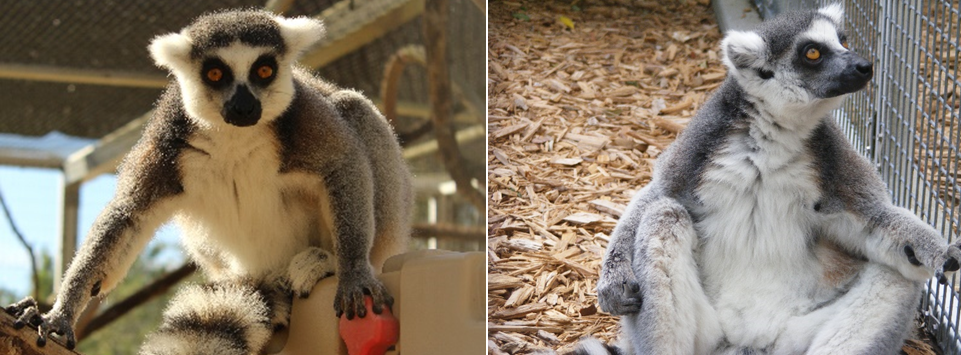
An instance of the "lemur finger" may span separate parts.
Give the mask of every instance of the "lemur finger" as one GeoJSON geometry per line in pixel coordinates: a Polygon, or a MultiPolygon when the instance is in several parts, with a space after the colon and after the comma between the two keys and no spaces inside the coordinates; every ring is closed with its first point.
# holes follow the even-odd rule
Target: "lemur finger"
{"type": "Polygon", "coordinates": [[[958,261],[961,260],[961,249],[959,249],[958,245],[949,245],[947,249],[946,255],[947,259],[943,264],[943,268],[945,272],[951,272],[958,271],[961,267],[961,262],[958,261]]]}
{"type": "Polygon", "coordinates": [[[936,276],[937,278],[939,283],[943,285],[947,285],[948,281],[948,280],[944,274],[944,273],[940,272],[936,272],[936,276]]]}
{"type": "Polygon", "coordinates": [[[29,307],[22,310],[18,318],[13,325],[15,329],[20,329],[29,324],[36,327],[41,325],[43,323],[43,319],[42,319],[38,309],[35,307],[29,307]]]}
{"type": "Polygon", "coordinates": [[[943,267],[944,271],[949,272],[953,272],[959,270],[961,266],[956,258],[952,257],[949,257],[947,261],[943,264],[943,267]]]}
{"type": "Polygon", "coordinates": [[[910,245],[906,245],[903,250],[909,262],[913,265],[917,266],[921,266],[922,264],[916,257],[914,249],[910,245]]]}
{"type": "Polygon", "coordinates": [[[37,308],[37,304],[36,300],[28,296],[23,299],[4,308],[7,313],[12,315],[18,318],[27,308],[37,308]]]}

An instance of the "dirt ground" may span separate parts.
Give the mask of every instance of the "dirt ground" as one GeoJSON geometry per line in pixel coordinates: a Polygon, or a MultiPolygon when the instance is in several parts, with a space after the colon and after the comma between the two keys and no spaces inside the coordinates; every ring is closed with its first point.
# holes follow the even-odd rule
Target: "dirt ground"
{"type": "MultiPolygon", "coordinates": [[[[636,1],[629,7],[611,6],[596,2],[493,1],[489,4],[488,135],[488,247],[489,269],[488,284],[489,354],[567,353],[584,336],[591,335],[607,342],[615,341],[619,330],[617,318],[598,310],[595,287],[601,259],[614,225],[632,195],[649,181],[653,162],[726,75],[718,51],[721,36],[708,3],[702,1],[678,2],[669,5],[636,1]]],[[[903,350],[910,355],[935,353],[922,343],[908,343],[903,350]]]]}

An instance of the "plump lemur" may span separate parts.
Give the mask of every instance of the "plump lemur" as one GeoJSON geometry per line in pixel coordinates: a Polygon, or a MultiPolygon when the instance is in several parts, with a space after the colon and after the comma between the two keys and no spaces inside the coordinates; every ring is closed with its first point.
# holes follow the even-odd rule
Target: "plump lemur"
{"type": "Polygon", "coordinates": [[[909,332],[925,281],[936,275],[945,283],[945,272],[958,271],[961,254],[957,244],[948,246],[943,236],[906,209],[894,206],[876,168],[853,148],[830,115],[847,94],[863,89],[873,76],[872,63],[850,50],[842,27],[843,9],[836,4],[818,10],[787,13],[763,23],[750,32],[730,31],[721,44],[728,77],[674,142],[657,160],[652,181],[636,194],[613,231],[598,284],[598,300],[603,310],[622,317],[621,347],[606,345],[592,339],[582,342],[576,354],[896,354],[909,332]]]}
{"type": "Polygon", "coordinates": [[[301,53],[324,36],[324,26],[310,18],[284,18],[257,9],[204,14],[180,32],[155,37],[148,48],[157,65],[174,74],[139,141],[120,166],[116,195],[97,219],[66,273],[54,307],[42,316],[29,298],[5,309],[19,317],[17,326],[31,324],[38,327],[40,345],[55,333],[71,349],[75,344],[73,325],[90,299],[113,289],[159,226],[172,218],[183,228],[183,246],[211,283],[186,287],[175,297],[159,330],[142,347],[141,354],[258,354],[275,328],[287,325],[292,295],[306,297],[319,279],[337,273],[339,280],[333,308],[349,318],[366,316],[364,295],[373,296],[375,314],[394,301],[374,275],[388,257],[404,250],[409,236],[412,199],[410,176],[392,129],[370,100],[355,91],[342,89],[315,77],[294,64],[301,53]]]}

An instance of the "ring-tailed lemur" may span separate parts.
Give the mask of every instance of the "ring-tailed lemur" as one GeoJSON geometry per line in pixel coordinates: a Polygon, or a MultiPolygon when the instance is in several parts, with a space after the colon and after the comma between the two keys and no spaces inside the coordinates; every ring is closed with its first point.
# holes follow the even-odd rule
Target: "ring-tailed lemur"
{"type": "Polygon", "coordinates": [[[723,58],[729,77],[703,106],[674,144],[658,158],[652,182],[637,193],[614,229],[597,288],[601,308],[622,318],[622,350],[589,339],[575,353],[602,354],[621,351],[633,354],[893,354],[899,350],[919,300],[922,282],[958,269],[961,255],[957,245],[948,246],[940,234],[907,210],[894,206],[876,169],[853,149],[829,114],[846,95],[864,88],[873,75],[872,63],[849,50],[842,27],[843,10],[837,4],[814,11],[788,13],[763,23],[751,32],[731,31],[722,42],[723,58]]]}
{"type": "Polygon", "coordinates": [[[126,157],[120,169],[116,196],[102,212],[66,273],[56,303],[48,313],[40,315],[33,300],[24,300],[6,309],[19,316],[18,327],[30,322],[39,327],[38,343],[44,343],[50,334],[59,334],[69,348],[75,345],[73,325],[91,297],[105,294],[117,284],[160,224],[174,218],[184,230],[183,245],[213,285],[189,288],[175,299],[184,302],[167,309],[165,323],[144,348],[144,353],[178,353],[174,340],[181,342],[185,351],[200,338],[219,339],[192,353],[258,353],[272,325],[285,325],[291,293],[305,298],[318,280],[337,271],[339,282],[334,305],[337,315],[365,317],[364,294],[373,296],[375,313],[394,302],[384,286],[374,276],[374,268],[405,248],[409,236],[412,199],[409,173],[392,129],[372,103],[358,92],[337,88],[293,65],[301,53],[325,35],[321,22],[307,18],[282,18],[264,11],[244,10],[204,14],[182,31],[156,37],[148,48],[157,65],[170,71],[174,78],[156,105],[156,109],[139,142],[126,157]]]}

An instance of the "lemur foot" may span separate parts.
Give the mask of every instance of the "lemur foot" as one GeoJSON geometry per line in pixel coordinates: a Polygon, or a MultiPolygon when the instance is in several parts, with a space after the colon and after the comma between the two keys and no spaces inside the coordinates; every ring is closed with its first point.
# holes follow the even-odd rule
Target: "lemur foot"
{"type": "Polygon", "coordinates": [[[38,337],[36,343],[39,347],[44,347],[51,334],[55,334],[64,340],[64,344],[68,349],[72,349],[76,346],[76,341],[71,322],[70,317],[66,317],[57,312],[51,312],[43,316],[38,307],[38,303],[31,297],[27,297],[20,301],[4,308],[5,312],[12,315],[17,318],[13,325],[14,329],[20,329],[27,325],[38,328],[38,337]]]}
{"type": "Polygon", "coordinates": [[[290,291],[301,298],[307,298],[314,287],[319,281],[335,274],[335,264],[332,255],[327,251],[317,247],[311,247],[294,256],[288,268],[288,278],[290,291]]]}
{"type": "Polygon", "coordinates": [[[393,305],[394,300],[385,287],[381,282],[368,273],[367,275],[349,275],[341,274],[335,299],[334,307],[337,318],[345,314],[348,320],[352,320],[355,315],[361,318],[365,317],[367,313],[364,301],[364,295],[371,295],[373,302],[372,310],[376,314],[382,314],[385,304],[388,309],[393,305]]]}

